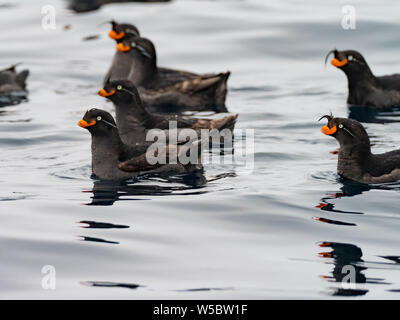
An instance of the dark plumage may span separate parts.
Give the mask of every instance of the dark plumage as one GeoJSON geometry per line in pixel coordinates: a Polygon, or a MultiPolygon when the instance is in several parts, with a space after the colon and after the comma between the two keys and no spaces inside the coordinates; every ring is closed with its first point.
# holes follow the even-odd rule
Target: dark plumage
{"type": "Polygon", "coordinates": [[[339,143],[340,147],[339,149],[337,170],[339,174],[345,178],[359,182],[369,184],[393,182],[400,180],[400,150],[397,150],[380,154],[373,154],[371,151],[370,140],[368,135],[364,128],[358,121],[344,118],[336,118],[329,115],[322,117],[328,119],[328,124],[322,128],[322,132],[335,138],[339,143]]]}
{"type": "Polygon", "coordinates": [[[26,79],[29,74],[29,70],[24,70],[18,73],[16,71],[16,64],[6,69],[0,71],[0,106],[12,105],[19,103],[27,98],[28,93],[26,89],[26,79]]]}
{"type": "MultiPolygon", "coordinates": [[[[129,55],[127,55],[123,52],[116,50],[113,58],[112,63],[105,77],[104,82],[105,83],[111,78],[115,78],[115,75],[118,75],[119,79],[127,79],[129,72],[130,72],[132,60],[129,55]]],[[[140,32],[135,25],[124,23],[118,23],[114,21],[110,21],[112,28],[109,33],[109,37],[115,40],[117,44],[123,41],[127,37],[135,38],[140,36],[140,32]]]]}
{"type": "Polygon", "coordinates": [[[193,163],[183,164],[179,162],[179,155],[188,153],[193,143],[200,143],[200,141],[195,141],[189,145],[170,145],[163,146],[158,149],[157,155],[166,154],[167,164],[154,163],[156,164],[149,163],[146,154],[148,149],[148,145],[129,146],[123,143],[121,139],[113,117],[107,111],[96,109],[91,109],[85,113],[84,118],[77,124],[91,132],[92,140],[91,150],[92,154],[92,172],[98,178],[104,180],[125,180],[146,173],[169,172],[182,173],[191,171],[202,168],[199,153],[197,159],[199,163],[193,163]],[[169,163],[170,155],[177,155],[178,159],[177,163],[169,163]]]}
{"type": "Polygon", "coordinates": [[[15,92],[26,91],[26,79],[29,74],[29,70],[24,70],[18,73],[16,72],[16,68],[17,64],[10,67],[0,71],[0,94],[15,92]]]}
{"type": "Polygon", "coordinates": [[[327,59],[330,53],[334,53],[334,58],[330,63],[340,69],[346,74],[348,81],[348,94],[347,103],[353,105],[367,106],[373,108],[380,108],[382,109],[396,106],[400,106],[400,74],[396,74],[378,77],[374,75],[363,56],[358,52],[353,50],[339,51],[335,49],[327,54],[327,59]]]}
{"type": "Polygon", "coordinates": [[[151,114],[144,108],[138,91],[131,81],[124,80],[112,81],[106,84],[104,88],[99,91],[99,95],[108,98],[113,102],[116,109],[116,121],[122,138],[125,143],[132,145],[145,141],[148,130],[153,129],[159,129],[166,130],[170,129],[170,121],[176,121],[176,128],[181,129],[189,128],[200,131],[202,129],[233,129],[235,123],[238,115],[230,115],[220,119],[202,119],[192,118],[174,115],[173,116],[163,115],[151,114]]]}
{"type": "Polygon", "coordinates": [[[167,2],[172,0],[70,0],[69,8],[79,13],[92,11],[98,9],[103,5],[111,3],[135,2],[167,2]]]}
{"type": "Polygon", "coordinates": [[[144,102],[148,105],[155,108],[164,108],[174,106],[179,108],[179,110],[207,110],[226,111],[225,102],[227,90],[227,81],[231,72],[215,74],[210,74],[200,75],[184,71],[158,67],[155,47],[151,41],[147,39],[134,36],[124,38],[122,42],[118,43],[117,50],[122,53],[118,61],[112,63],[110,70],[106,76],[106,80],[122,80],[127,79],[131,81],[138,89],[144,102]]]}

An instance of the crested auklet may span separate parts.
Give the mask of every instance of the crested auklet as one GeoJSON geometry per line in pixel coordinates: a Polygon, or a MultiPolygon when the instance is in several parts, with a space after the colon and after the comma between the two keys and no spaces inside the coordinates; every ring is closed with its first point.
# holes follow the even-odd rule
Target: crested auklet
{"type": "Polygon", "coordinates": [[[365,59],[359,52],[352,50],[339,51],[335,49],[329,52],[326,57],[325,62],[330,54],[333,53],[334,57],[331,62],[332,65],[340,69],[346,74],[348,82],[348,94],[347,103],[351,105],[367,106],[368,107],[382,109],[388,108],[396,106],[400,106],[400,74],[396,74],[378,77],[373,74],[365,59]]]}
{"type": "Polygon", "coordinates": [[[154,108],[164,109],[168,107],[175,107],[180,110],[205,110],[226,111],[225,102],[227,91],[227,83],[230,73],[229,71],[224,73],[199,75],[190,72],[158,67],[157,62],[156,50],[152,42],[148,39],[135,36],[124,37],[121,43],[117,43],[117,50],[130,59],[130,63],[124,61],[123,66],[113,62],[106,76],[106,81],[130,79],[138,89],[144,102],[148,105],[154,108]]]}
{"type": "Polygon", "coordinates": [[[136,26],[132,24],[126,23],[119,23],[113,20],[111,22],[110,20],[111,27],[112,27],[109,33],[109,37],[115,40],[117,44],[121,42],[127,37],[140,37],[140,32],[136,26]]]}
{"type": "MultiPolygon", "coordinates": [[[[111,78],[113,74],[118,75],[119,79],[127,79],[129,73],[131,69],[132,60],[130,56],[118,50],[116,50],[113,58],[112,63],[104,79],[104,84],[111,78]]],[[[109,33],[109,37],[115,40],[117,44],[123,41],[124,38],[128,37],[132,38],[139,37],[140,33],[137,27],[131,24],[125,23],[118,23],[114,21],[110,21],[112,28],[109,33]]]]}
{"type": "Polygon", "coordinates": [[[332,136],[338,141],[340,146],[338,156],[337,172],[342,177],[362,183],[370,184],[394,182],[400,180],[400,150],[397,150],[380,154],[374,154],[371,152],[370,139],[365,129],[358,121],[345,118],[336,118],[330,115],[325,115],[319,119],[327,118],[328,124],[321,129],[324,134],[332,136]]]}
{"type": "Polygon", "coordinates": [[[187,128],[200,131],[202,129],[216,130],[228,129],[233,130],[238,114],[226,116],[220,119],[203,119],[186,117],[175,115],[152,114],[147,111],[143,105],[138,91],[131,81],[127,80],[110,81],[99,92],[100,96],[107,98],[113,102],[116,110],[116,121],[122,138],[125,143],[131,145],[145,141],[147,133],[149,129],[158,129],[167,130],[171,128],[171,122],[175,120],[176,128],[181,129],[187,128]]]}
{"type": "MultiPolygon", "coordinates": [[[[191,144],[177,145],[168,144],[157,149],[157,155],[163,154],[166,160],[166,164],[154,163],[149,163],[147,156],[148,146],[145,145],[131,146],[124,144],[119,135],[118,129],[113,117],[106,111],[94,108],[86,112],[82,120],[78,121],[79,126],[86,129],[91,133],[92,141],[91,145],[92,161],[92,171],[95,177],[104,180],[124,180],[135,177],[142,174],[163,172],[184,173],[191,172],[202,168],[201,161],[201,148],[197,149],[200,153],[196,153],[197,159],[197,163],[192,163],[182,164],[179,160],[180,154],[187,154],[191,149],[191,144]],[[175,161],[169,161],[171,157],[175,157],[175,161]]],[[[199,140],[191,142],[199,144],[199,140]]]]}

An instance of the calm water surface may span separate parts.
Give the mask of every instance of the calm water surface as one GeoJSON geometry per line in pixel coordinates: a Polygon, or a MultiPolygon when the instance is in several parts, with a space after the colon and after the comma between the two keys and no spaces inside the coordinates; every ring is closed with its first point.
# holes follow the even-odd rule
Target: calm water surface
{"type": "Polygon", "coordinates": [[[305,4],[298,1],[174,1],[168,4],[114,4],[90,13],[77,15],[65,9],[67,1],[2,1],[0,15],[2,21],[0,66],[4,67],[17,62],[30,69],[28,103],[0,108],[0,258],[0,298],[119,298],[123,299],[174,298],[301,298],[398,298],[400,289],[399,204],[399,185],[368,187],[340,181],[336,173],[336,141],[320,133],[319,117],[331,111],[336,116],[361,118],[372,138],[375,152],[387,151],[400,146],[400,112],[373,115],[346,108],[346,77],[338,70],[323,64],[325,54],[334,47],[361,50],[376,74],[400,72],[399,2],[353,1],[357,11],[357,30],[343,30],[340,23],[343,3],[336,1],[309,1],[305,4]],[[107,36],[108,26],[99,24],[112,18],[134,23],[157,44],[160,65],[202,72],[232,71],[227,102],[230,111],[240,114],[236,129],[255,129],[254,171],[245,171],[235,165],[206,164],[204,176],[183,179],[145,178],[133,183],[116,186],[90,179],[90,135],[76,125],[86,109],[96,107],[113,111],[112,105],[96,95],[114,52],[114,44],[107,36]],[[58,29],[45,31],[41,27],[41,7],[50,2],[56,7],[58,29]],[[57,290],[43,290],[41,268],[46,265],[55,266],[57,274],[57,290]],[[355,289],[341,287],[342,267],[353,265],[358,283],[355,289]],[[88,41],[84,38],[99,35],[88,41]]]}

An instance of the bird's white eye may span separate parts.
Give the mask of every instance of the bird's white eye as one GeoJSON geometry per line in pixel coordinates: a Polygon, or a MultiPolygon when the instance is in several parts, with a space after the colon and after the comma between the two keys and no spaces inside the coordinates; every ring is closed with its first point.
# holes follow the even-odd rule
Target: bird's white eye
{"type": "Polygon", "coordinates": [[[122,90],[122,85],[118,85],[117,88],[117,90],[122,90]]]}
{"type": "Polygon", "coordinates": [[[131,47],[135,47],[136,45],[135,41],[134,43],[133,41],[131,44],[131,47]]]}
{"type": "Polygon", "coordinates": [[[352,61],[353,60],[353,56],[351,55],[349,55],[348,58],[349,61],[352,61]]]}
{"type": "Polygon", "coordinates": [[[99,115],[97,118],[97,121],[101,121],[102,119],[101,115],[100,117],[99,115]]]}
{"type": "Polygon", "coordinates": [[[341,128],[342,130],[343,126],[342,124],[341,124],[339,124],[339,128],[341,128]]]}

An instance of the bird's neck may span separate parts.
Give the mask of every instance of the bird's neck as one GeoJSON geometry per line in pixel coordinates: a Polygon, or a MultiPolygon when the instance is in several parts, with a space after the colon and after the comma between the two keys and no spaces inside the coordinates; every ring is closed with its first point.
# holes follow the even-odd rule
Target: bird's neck
{"type": "Polygon", "coordinates": [[[129,66],[131,62],[131,58],[125,53],[121,52],[117,50],[114,56],[109,72],[109,81],[118,80],[127,78],[129,73],[129,68],[126,66],[129,66]]]}
{"type": "Polygon", "coordinates": [[[372,155],[369,147],[361,148],[358,146],[351,146],[353,147],[345,146],[341,146],[339,150],[337,170],[339,174],[349,179],[357,181],[361,181],[362,177],[365,173],[365,169],[370,161],[371,161],[372,155]]]}
{"type": "Polygon", "coordinates": [[[92,155],[92,172],[97,176],[102,179],[111,179],[117,175],[118,169],[119,158],[124,146],[119,136],[117,129],[113,129],[109,135],[92,135],[92,143],[91,147],[92,155]]]}
{"type": "Polygon", "coordinates": [[[150,82],[157,78],[158,74],[158,69],[155,60],[149,60],[144,62],[139,60],[134,60],[131,66],[131,69],[128,78],[136,86],[141,86],[145,87],[150,82]]]}
{"type": "Polygon", "coordinates": [[[365,94],[367,90],[369,91],[373,87],[377,87],[378,83],[376,78],[370,69],[368,65],[366,65],[363,71],[358,73],[346,73],[347,78],[348,82],[348,91],[349,89],[348,103],[353,104],[360,104],[365,98],[365,94]]]}
{"type": "Polygon", "coordinates": [[[125,134],[129,131],[136,130],[139,128],[143,127],[146,122],[150,118],[150,114],[147,112],[142,103],[139,99],[133,99],[132,103],[123,103],[115,105],[116,109],[116,121],[121,134],[125,134]]]}

